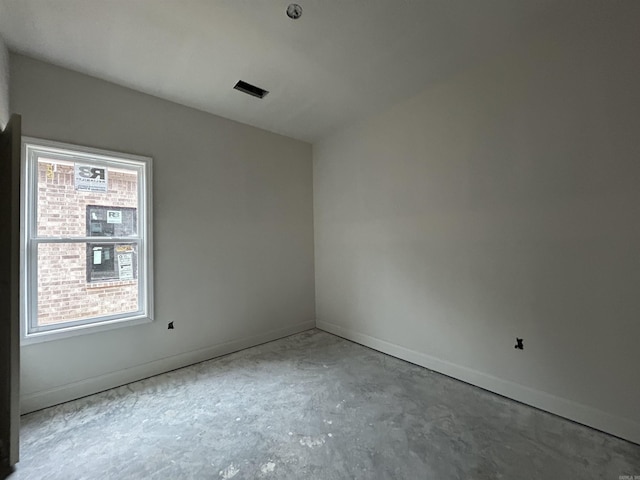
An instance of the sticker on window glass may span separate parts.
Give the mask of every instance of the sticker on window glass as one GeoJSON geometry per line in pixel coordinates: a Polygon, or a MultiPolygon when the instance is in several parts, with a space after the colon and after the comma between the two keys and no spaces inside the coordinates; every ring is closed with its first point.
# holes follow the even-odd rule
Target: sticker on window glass
{"type": "Polygon", "coordinates": [[[96,192],[107,192],[107,171],[106,167],[102,167],[78,164],[73,165],[75,166],[74,184],[76,190],[96,192]]]}

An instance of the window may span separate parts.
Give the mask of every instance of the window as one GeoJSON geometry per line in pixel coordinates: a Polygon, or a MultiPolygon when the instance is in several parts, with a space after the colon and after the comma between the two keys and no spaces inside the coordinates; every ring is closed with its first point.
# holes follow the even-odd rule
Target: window
{"type": "Polygon", "coordinates": [[[23,143],[23,216],[25,228],[23,234],[23,337],[26,342],[39,341],[152,320],[151,158],[111,152],[25,137],[23,143]]]}

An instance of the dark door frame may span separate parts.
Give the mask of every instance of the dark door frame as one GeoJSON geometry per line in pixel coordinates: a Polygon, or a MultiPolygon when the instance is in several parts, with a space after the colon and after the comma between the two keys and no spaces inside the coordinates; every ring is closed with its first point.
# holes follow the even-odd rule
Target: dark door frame
{"type": "Polygon", "coordinates": [[[0,134],[0,479],[9,474],[19,459],[19,434],[20,422],[19,389],[20,362],[20,193],[21,119],[20,115],[12,115],[4,130],[0,134]]]}

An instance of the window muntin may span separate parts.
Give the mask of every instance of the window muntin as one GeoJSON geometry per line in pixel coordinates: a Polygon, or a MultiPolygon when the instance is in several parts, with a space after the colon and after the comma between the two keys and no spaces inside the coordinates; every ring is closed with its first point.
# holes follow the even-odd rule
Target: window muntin
{"type": "Polygon", "coordinates": [[[24,139],[24,194],[23,211],[26,228],[24,234],[24,256],[23,300],[24,305],[24,339],[46,337],[50,338],[90,326],[121,324],[128,321],[150,320],[152,307],[151,272],[151,159],[33,139],[24,139]]]}

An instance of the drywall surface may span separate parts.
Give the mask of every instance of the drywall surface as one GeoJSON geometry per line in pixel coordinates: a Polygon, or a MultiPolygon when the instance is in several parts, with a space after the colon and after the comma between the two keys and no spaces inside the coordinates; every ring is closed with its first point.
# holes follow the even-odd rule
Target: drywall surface
{"type": "Polygon", "coordinates": [[[541,32],[540,37],[504,56],[460,75],[314,145],[314,205],[317,326],[327,330],[497,392],[640,443],[639,319],[640,289],[640,64],[635,60],[640,39],[638,2],[617,2],[618,12],[604,10],[593,17],[576,15],[571,24],[541,32]],[[516,337],[524,338],[524,350],[515,349],[516,337]]]}
{"type": "Polygon", "coordinates": [[[9,119],[10,114],[9,101],[9,53],[1,36],[0,38],[0,129],[4,129],[9,119]]]}
{"type": "Polygon", "coordinates": [[[23,412],[68,399],[312,327],[314,323],[313,234],[312,205],[312,166],[310,145],[165,101],[96,79],[21,56],[11,55],[11,98],[13,109],[23,115],[23,131],[25,135],[153,157],[154,193],[155,322],[49,342],[22,346],[22,404],[23,412]],[[174,321],[175,330],[166,329],[169,321],[174,321]]]}

